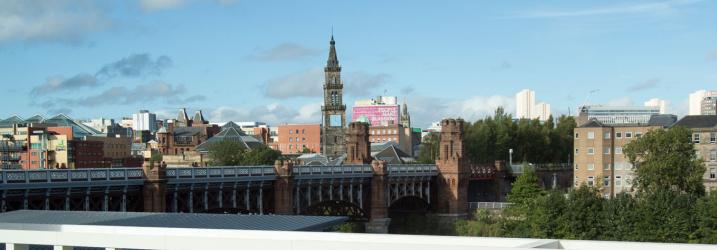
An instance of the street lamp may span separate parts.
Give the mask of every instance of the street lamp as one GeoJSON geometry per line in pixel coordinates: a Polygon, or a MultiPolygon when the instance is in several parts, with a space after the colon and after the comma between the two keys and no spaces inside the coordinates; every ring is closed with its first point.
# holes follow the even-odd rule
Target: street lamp
{"type": "Polygon", "coordinates": [[[509,150],[509,166],[512,166],[512,158],[513,150],[511,147],[509,150]]]}

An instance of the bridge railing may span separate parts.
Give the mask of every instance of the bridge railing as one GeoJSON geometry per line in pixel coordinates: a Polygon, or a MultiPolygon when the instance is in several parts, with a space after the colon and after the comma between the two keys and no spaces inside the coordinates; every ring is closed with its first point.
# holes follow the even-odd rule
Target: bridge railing
{"type": "Polygon", "coordinates": [[[511,205],[511,203],[505,202],[469,202],[469,210],[484,209],[499,209],[501,210],[506,208],[511,205]]]}
{"type": "Polygon", "coordinates": [[[412,175],[416,176],[431,175],[436,175],[438,172],[437,166],[429,164],[388,164],[388,171],[389,175],[412,175]]]}
{"type": "Polygon", "coordinates": [[[142,169],[138,168],[107,168],[103,169],[55,169],[33,170],[0,170],[1,184],[19,184],[65,182],[77,182],[106,181],[139,180],[144,178],[142,169]]]}
{"type": "Polygon", "coordinates": [[[370,165],[351,165],[329,166],[307,165],[303,166],[293,166],[293,174],[296,176],[326,175],[347,174],[373,174],[372,169],[370,165]]]}
{"type": "Polygon", "coordinates": [[[260,166],[225,166],[203,167],[193,168],[195,167],[183,167],[167,168],[166,173],[166,179],[182,179],[205,178],[228,178],[251,177],[260,177],[275,176],[276,174],[273,166],[267,165],[262,165],[260,166]]]}

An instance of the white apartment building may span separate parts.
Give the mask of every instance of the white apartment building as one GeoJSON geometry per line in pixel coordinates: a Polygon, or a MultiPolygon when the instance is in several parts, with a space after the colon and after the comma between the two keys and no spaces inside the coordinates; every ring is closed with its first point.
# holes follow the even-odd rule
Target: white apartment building
{"type": "Polygon", "coordinates": [[[703,101],[707,100],[708,101],[717,96],[717,91],[697,90],[689,95],[689,115],[705,115],[702,109],[703,105],[703,101]]]}
{"type": "Polygon", "coordinates": [[[659,114],[667,114],[667,101],[660,99],[656,98],[652,98],[644,103],[644,106],[649,107],[659,107],[659,114]]]}
{"type": "Polygon", "coordinates": [[[535,92],[528,89],[524,89],[516,94],[516,114],[515,118],[520,119],[538,119],[542,121],[546,121],[550,117],[551,113],[550,108],[550,104],[543,102],[541,102],[536,105],[535,96],[535,92]]]}
{"type": "Polygon", "coordinates": [[[145,131],[156,132],[157,130],[156,114],[151,113],[147,110],[140,110],[139,113],[132,114],[132,122],[131,126],[134,131],[145,131]]]}

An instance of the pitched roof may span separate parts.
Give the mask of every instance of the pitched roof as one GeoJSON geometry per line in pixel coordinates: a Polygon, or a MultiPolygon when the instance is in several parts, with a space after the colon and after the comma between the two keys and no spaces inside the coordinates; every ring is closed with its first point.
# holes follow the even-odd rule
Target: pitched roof
{"type": "Polygon", "coordinates": [[[661,115],[653,115],[648,122],[648,125],[655,126],[669,127],[677,121],[677,117],[676,115],[668,114],[665,114],[661,115]]]}
{"type": "Polygon", "coordinates": [[[592,119],[591,119],[586,123],[578,127],[603,127],[607,126],[596,119],[594,118],[592,119]]]}
{"type": "Polygon", "coordinates": [[[0,126],[7,126],[20,123],[24,123],[24,119],[23,119],[16,115],[15,115],[0,121],[0,126]]]}
{"type": "Polygon", "coordinates": [[[34,115],[24,120],[25,123],[40,123],[44,121],[46,119],[40,115],[34,115]]]}
{"type": "Polygon", "coordinates": [[[374,159],[381,160],[385,161],[390,164],[400,164],[412,161],[415,161],[412,157],[398,148],[396,144],[391,144],[379,151],[374,151],[370,154],[374,159]]]}
{"type": "Polygon", "coordinates": [[[69,117],[63,114],[59,114],[51,118],[43,120],[43,123],[48,124],[55,124],[59,126],[71,127],[73,132],[73,138],[80,138],[86,136],[97,136],[102,135],[102,133],[91,127],[75,121],[69,117]]]}
{"type": "Polygon", "coordinates": [[[256,138],[245,134],[239,130],[231,126],[227,127],[223,127],[221,131],[217,134],[207,140],[196,147],[195,150],[201,152],[208,152],[210,145],[222,141],[229,140],[238,142],[242,145],[247,149],[252,149],[260,147],[263,143],[256,138]]]}
{"type": "Polygon", "coordinates": [[[174,136],[192,136],[201,133],[202,128],[198,127],[175,127],[174,130],[174,136]]]}
{"type": "Polygon", "coordinates": [[[671,126],[684,126],[690,128],[717,128],[717,115],[689,115],[684,117],[671,126]]]}

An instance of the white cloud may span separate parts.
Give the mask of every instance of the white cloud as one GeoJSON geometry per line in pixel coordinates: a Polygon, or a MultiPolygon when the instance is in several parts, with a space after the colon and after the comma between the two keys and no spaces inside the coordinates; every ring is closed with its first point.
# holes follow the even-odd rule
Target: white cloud
{"type": "Polygon", "coordinates": [[[141,8],[146,11],[153,11],[164,10],[173,8],[178,7],[184,4],[184,0],[140,0],[139,3],[141,8]]]}
{"type": "Polygon", "coordinates": [[[648,80],[640,83],[638,83],[633,85],[628,88],[628,91],[632,91],[633,92],[646,90],[656,88],[660,82],[662,80],[658,78],[652,78],[648,80]]]}
{"type": "Polygon", "coordinates": [[[213,109],[209,112],[210,120],[218,123],[232,121],[258,121],[265,122],[272,126],[287,123],[321,123],[321,111],[320,109],[321,103],[310,103],[299,106],[296,110],[278,103],[271,103],[271,104],[252,107],[232,107],[224,106],[213,109]]]}
{"type": "Polygon", "coordinates": [[[261,61],[288,61],[300,59],[314,56],[318,55],[322,51],[315,49],[309,48],[299,44],[291,43],[283,43],[269,49],[259,49],[253,54],[247,57],[250,59],[261,61]]]}
{"type": "Polygon", "coordinates": [[[67,0],[55,0],[51,1],[41,0],[5,0],[0,3],[0,42],[7,41],[51,41],[74,42],[80,41],[86,34],[103,30],[109,27],[111,23],[103,10],[96,5],[94,1],[84,0],[75,1],[67,0]]]}
{"type": "Polygon", "coordinates": [[[421,127],[426,127],[432,122],[438,121],[444,118],[457,118],[459,117],[472,122],[493,114],[498,107],[503,107],[506,113],[514,113],[515,105],[515,101],[514,97],[510,96],[492,95],[494,96],[475,96],[464,99],[456,100],[452,100],[445,98],[440,98],[420,96],[415,96],[409,97],[407,104],[412,121],[412,126],[421,127]]]}
{"type": "MultiPolygon", "coordinates": [[[[268,80],[262,87],[265,96],[275,98],[310,97],[319,97],[323,95],[324,71],[318,67],[300,72],[268,80]]],[[[381,87],[385,85],[389,78],[389,75],[383,73],[375,74],[360,71],[347,73],[343,76],[344,88],[344,95],[349,96],[364,97],[374,91],[382,92],[381,87]]]]}
{"type": "Polygon", "coordinates": [[[628,14],[650,13],[653,14],[667,13],[675,11],[679,7],[693,4],[703,1],[701,0],[669,0],[667,1],[630,4],[624,4],[612,6],[598,7],[589,9],[557,11],[553,10],[540,10],[530,11],[513,16],[517,18],[550,18],[573,17],[596,16],[605,15],[628,14]]]}
{"type": "Polygon", "coordinates": [[[607,106],[631,106],[634,104],[631,98],[629,97],[620,97],[611,100],[607,102],[607,106]]]}

